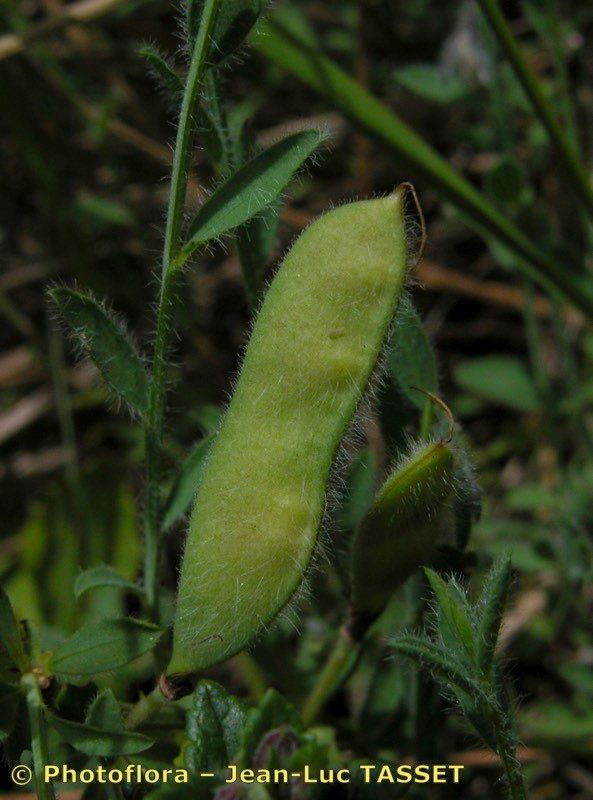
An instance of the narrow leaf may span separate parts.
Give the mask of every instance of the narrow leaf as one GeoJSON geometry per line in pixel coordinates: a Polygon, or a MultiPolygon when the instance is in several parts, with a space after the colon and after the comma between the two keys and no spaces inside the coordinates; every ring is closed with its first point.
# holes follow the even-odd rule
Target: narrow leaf
{"type": "Polygon", "coordinates": [[[146,60],[152,72],[160,84],[172,100],[178,101],[182,97],[184,87],[181,78],[177,75],[168,59],[163,56],[155,46],[148,44],[142,47],[137,53],[146,60]]]}
{"type": "Polygon", "coordinates": [[[58,732],[63,739],[77,750],[89,756],[100,757],[109,757],[136,754],[146,750],[153,745],[154,741],[148,737],[139,733],[120,730],[108,731],[92,725],[87,722],[83,724],[61,718],[53,714],[48,714],[48,721],[51,727],[58,732]]]}
{"type": "Polygon", "coordinates": [[[108,565],[101,565],[81,572],[76,579],[74,586],[75,597],[78,598],[88,591],[96,588],[100,588],[109,586],[114,587],[118,587],[137,594],[143,593],[141,587],[124,578],[120,575],[108,565]]]}
{"type": "Polygon", "coordinates": [[[389,367],[394,380],[413,404],[422,410],[428,400],[417,388],[436,394],[440,393],[435,356],[419,315],[411,301],[406,298],[401,303],[396,316],[393,348],[389,356],[389,367]]]}
{"type": "Polygon", "coordinates": [[[12,663],[22,672],[28,671],[29,665],[29,660],[25,652],[23,645],[19,624],[16,618],[9,598],[4,589],[0,585],[0,643],[5,650],[12,663]]]}
{"type": "Polygon", "coordinates": [[[53,653],[49,666],[53,673],[62,678],[87,677],[123,666],[153,648],[163,633],[159,628],[149,623],[137,619],[123,618],[88,625],[80,629],[53,653]]]}
{"type": "Polygon", "coordinates": [[[143,414],[147,408],[148,382],[146,370],[138,353],[120,321],[102,305],[90,295],[63,287],[54,287],[47,293],[70,330],[73,340],[82,353],[94,362],[109,387],[136,413],[143,414]]]}
{"type": "Polygon", "coordinates": [[[246,222],[261,212],[281,194],[298,169],[326,138],[322,132],[311,130],[292,134],[256,156],[236,172],[212,194],[199,210],[189,226],[187,240],[182,256],[186,258],[199,246],[219,237],[246,222]]]}
{"type": "Polygon", "coordinates": [[[461,690],[478,699],[485,700],[485,695],[479,683],[467,672],[467,668],[449,655],[445,650],[430,642],[412,634],[405,634],[396,638],[389,643],[398,652],[409,657],[427,669],[448,686],[458,686],[461,690]]]}
{"type": "Polygon", "coordinates": [[[425,567],[425,572],[437,600],[438,609],[440,613],[440,626],[445,642],[450,646],[473,661],[475,652],[474,634],[468,613],[468,605],[464,598],[457,592],[453,582],[446,583],[435,571],[425,567]]]}
{"type": "Polygon", "coordinates": [[[163,525],[165,529],[169,527],[187,511],[191,505],[199,484],[204,467],[214,441],[214,435],[210,435],[199,442],[190,453],[184,462],[171,490],[169,497],[166,503],[163,521],[163,525]]]}
{"type": "Polygon", "coordinates": [[[497,562],[489,575],[481,596],[481,603],[482,609],[479,623],[478,636],[477,660],[480,667],[484,672],[489,672],[493,662],[498,637],[500,630],[511,581],[511,559],[507,557],[497,562]]]}

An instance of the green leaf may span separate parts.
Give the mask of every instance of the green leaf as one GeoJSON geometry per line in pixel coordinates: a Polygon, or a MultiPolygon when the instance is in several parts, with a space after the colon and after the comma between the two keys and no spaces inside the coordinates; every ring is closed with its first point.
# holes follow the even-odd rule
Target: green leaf
{"type": "Polygon", "coordinates": [[[11,662],[22,672],[26,672],[29,668],[29,659],[25,652],[22,640],[19,624],[16,618],[9,598],[4,589],[0,585],[0,644],[5,650],[11,662]]]}
{"type": "Polygon", "coordinates": [[[497,356],[493,355],[475,359],[461,364],[455,369],[455,379],[462,388],[492,402],[524,412],[535,412],[541,410],[541,404],[533,380],[523,365],[518,359],[508,356],[497,356]]]}
{"type": "Polygon", "coordinates": [[[12,731],[17,718],[17,713],[22,700],[23,700],[23,694],[19,686],[14,686],[3,683],[0,683],[0,742],[3,742],[12,731]]]}
{"type": "Polygon", "coordinates": [[[95,728],[110,731],[124,731],[124,726],[121,708],[111,689],[105,689],[97,694],[90,707],[87,713],[85,723],[95,728]]]}
{"type": "Polygon", "coordinates": [[[83,724],[61,718],[53,714],[48,714],[47,718],[50,726],[59,733],[63,740],[80,752],[92,757],[110,757],[136,754],[146,750],[154,744],[154,740],[142,734],[120,730],[106,730],[92,725],[87,722],[83,724]]]}
{"type": "MultiPolygon", "coordinates": [[[[267,3],[267,0],[221,0],[220,6],[216,19],[210,47],[209,60],[215,64],[221,63],[239,47],[248,35],[267,3]]],[[[197,34],[205,0],[186,0],[186,17],[185,21],[187,37],[191,50],[197,34]]]]}
{"type": "Polygon", "coordinates": [[[471,696],[475,696],[476,700],[488,702],[488,699],[479,683],[468,671],[466,666],[459,662],[442,648],[423,638],[412,634],[404,634],[391,640],[390,644],[396,651],[414,660],[432,673],[445,684],[449,686],[456,686],[471,696]]]}
{"type": "Polygon", "coordinates": [[[433,350],[426,334],[420,317],[410,300],[406,298],[400,304],[396,317],[392,349],[388,357],[390,371],[394,380],[414,405],[422,411],[428,399],[420,392],[414,390],[415,387],[438,395],[439,386],[436,362],[433,350]]]}
{"type": "Polygon", "coordinates": [[[325,135],[321,132],[312,130],[292,134],[256,156],[239,169],[206,200],[199,210],[189,226],[186,243],[181,256],[184,261],[198,247],[225,234],[246,222],[261,212],[280,195],[299,168],[323,142],[325,135]]]}
{"type": "Polygon", "coordinates": [[[120,575],[111,567],[107,565],[101,565],[81,572],[76,579],[74,587],[74,594],[77,599],[86,592],[94,589],[108,586],[121,588],[127,591],[133,592],[137,594],[142,594],[142,588],[138,585],[126,579],[120,575]]]}
{"type": "Polygon", "coordinates": [[[442,104],[450,104],[465,98],[469,93],[469,88],[465,83],[457,78],[445,75],[438,65],[428,64],[410,64],[396,70],[395,79],[403,88],[423,98],[442,104]]]}
{"type": "Polygon", "coordinates": [[[437,600],[440,619],[440,628],[445,644],[461,655],[473,661],[475,654],[475,646],[473,629],[468,615],[469,605],[463,595],[451,581],[447,583],[435,571],[425,567],[425,573],[437,600]]]}
{"type": "Polygon", "coordinates": [[[337,515],[339,525],[349,530],[354,530],[362,520],[372,504],[376,490],[378,478],[378,468],[376,456],[370,448],[360,452],[349,467],[346,477],[347,489],[337,515]]]}
{"type": "Polygon", "coordinates": [[[472,227],[483,236],[486,231],[508,246],[519,256],[516,266],[528,277],[537,281],[548,290],[554,288],[568,298],[587,315],[593,316],[593,289],[587,273],[566,270],[563,264],[542,249],[538,248],[528,236],[446,161],[432,146],[391,110],[306,40],[300,39],[297,26],[292,19],[290,26],[284,25],[278,13],[272,21],[260,23],[253,39],[258,50],[266,57],[288,70],[325,97],[348,118],[391,150],[411,177],[425,181],[459,209],[472,227]]]}
{"type": "Polygon", "coordinates": [[[276,729],[282,726],[288,726],[298,733],[302,732],[303,726],[299,715],[291,704],[278,692],[274,689],[269,689],[264,696],[257,707],[249,710],[241,736],[241,742],[239,763],[245,767],[249,765],[262,738],[268,731],[276,729]]]}
{"type": "Polygon", "coordinates": [[[494,658],[495,650],[502,621],[511,581],[511,559],[508,557],[499,561],[493,568],[488,577],[481,596],[481,604],[482,608],[479,622],[478,635],[477,659],[480,667],[485,673],[490,671],[494,658]]]}
{"type": "Polygon", "coordinates": [[[166,530],[187,511],[191,505],[199,485],[204,467],[214,441],[214,435],[210,435],[200,441],[192,450],[184,462],[171,490],[165,506],[163,521],[163,526],[166,530]]]}
{"type": "Polygon", "coordinates": [[[146,60],[152,72],[157,79],[159,83],[165,90],[172,100],[179,101],[183,94],[184,85],[181,79],[174,70],[168,59],[154,46],[150,44],[145,44],[137,53],[146,60]]]}
{"type": "Polygon", "coordinates": [[[88,625],[80,629],[54,652],[49,663],[50,670],[60,678],[67,679],[88,677],[123,666],[153,648],[162,634],[162,630],[147,622],[129,618],[102,621],[96,624],[88,625]]]}
{"type": "Polygon", "coordinates": [[[92,360],[99,370],[103,378],[118,398],[123,400],[135,413],[142,414],[146,411],[148,394],[148,377],[142,360],[120,321],[109,311],[89,294],[85,294],[65,287],[54,287],[48,291],[48,295],[69,328],[74,342],[81,352],[92,360]]]}
{"type": "Polygon", "coordinates": [[[212,681],[202,680],[198,685],[193,696],[193,705],[187,716],[187,734],[189,741],[185,753],[188,768],[194,775],[203,772],[214,772],[225,769],[228,764],[233,762],[239,748],[240,733],[245,721],[245,711],[243,705],[235,698],[227,694],[221,686],[212,681]]]}

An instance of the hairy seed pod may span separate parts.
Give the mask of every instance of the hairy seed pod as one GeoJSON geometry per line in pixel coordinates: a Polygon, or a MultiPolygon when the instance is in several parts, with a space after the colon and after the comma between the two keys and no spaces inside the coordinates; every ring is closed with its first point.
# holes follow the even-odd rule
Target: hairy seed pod
{"type": "Polygon", "coordinates": [[[354,620],[363,623],[372,621],[385,607],[395,589],[399,586],[420,566],[430,564],[436,557],[438,547],[451,538],[456,526],[455,503],[456,458],[450,441],[440,441],[425,444],[413,450],[391,474],[377,493],[375,500],[356,531],[353,544],[351,566],[352,588],[352,611],[354,620]]]}
{"type": "Polygon", "coordinates": [[[404,222],[405,186],[388,197],[353,203],[331,210],[312,224],[295,243],[274,278],[255,323],[236,388],[199,486],[183,559],[175,619],[173,654],[166,675],[178,681],[238,652],[274,618],[299,588],[312,556],[324,510],[326,488],[334,456],[364,394],[383,347],[404,286],[408,257],[404,222]]]}

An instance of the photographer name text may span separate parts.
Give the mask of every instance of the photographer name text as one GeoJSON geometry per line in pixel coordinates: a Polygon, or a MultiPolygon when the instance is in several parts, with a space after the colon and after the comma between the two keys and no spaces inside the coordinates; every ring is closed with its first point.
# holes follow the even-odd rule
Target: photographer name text
{"type": "MultiPolygon", "coordinates": [[[[213,772],[199,772],[201,778],[218,778],[228,784],[238,783],[243,784],[287,784],[299,780],[306,784],[348,784],[354,779],[366,783],[389,784],[431,784],[459,783],[463,765],[425,764],[412,765],[363,764],[353,767],[314,769],[307,765],[298,771],[283,769],[247,769],[231,764],[227,766],[227,775],[223,778],[213,772]]],[[[188,770],[181,768],[157,770],[144,768],[140,765],[129,764],[123,769],[99,767],[92,769],[75,770],[64,765],[46,765],[44,776],[46,782],[56,780],[62,783],[100,783],[104,784],[133,783],[189,783],[191,777],[188,770]]]]}

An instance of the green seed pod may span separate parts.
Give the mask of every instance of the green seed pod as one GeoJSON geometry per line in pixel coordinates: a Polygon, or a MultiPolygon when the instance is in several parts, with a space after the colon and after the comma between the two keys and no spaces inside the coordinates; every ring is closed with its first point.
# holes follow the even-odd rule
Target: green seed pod
{"type": "Polygon", "coordinates": [[[353,542],[351,568],[352,586],[352,612],[355,623],[359,622],[362,628],[382,612],[394,591],[420,566],[431,564],[436,557],[439,546],[453,538],[456,527],[455,499],[456,457],[450,441],[423,444],[408,455],[387,479],[379,491],[371,507],[357,529],[353,542]]]}
{"type": "Polygon", "coordinates": [[[354,416],[381,353],[404,286],[408,260],[404,216],[406,187],[400,187],[392,196],[340,206],[319,218],[297,240],[274,278],[255,323],[236,388],[199,485],[182,565],[174,630],[174,647],[165,682],[176,682],[238,652],[278,614],[299,588],[311,559],[324,511],[325,494],[335,453],[354,416]]]}

